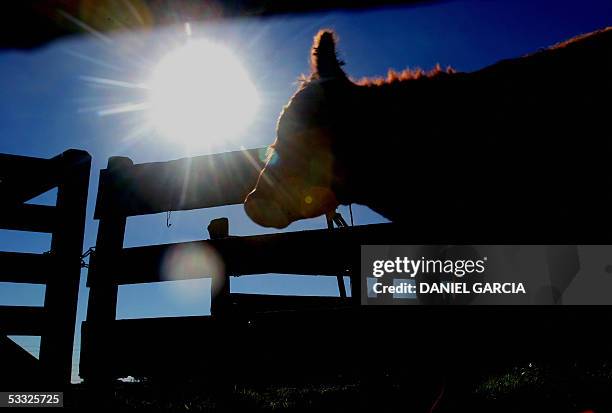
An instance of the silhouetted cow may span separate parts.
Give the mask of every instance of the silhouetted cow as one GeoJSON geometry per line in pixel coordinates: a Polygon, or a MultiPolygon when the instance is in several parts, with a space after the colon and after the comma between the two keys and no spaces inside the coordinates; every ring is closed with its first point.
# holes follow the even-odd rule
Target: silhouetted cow
{"type": "Polygon", "coordinates": [[[612,165],[612,27],[578,37],[526,56],[501,62],[472,73],[458,73],[448,70],[390,72],[387,78],[353,82],[345,74],[336,55],[334,33],[325,30],[317,33],[311,53],[312,72],[284,109],[278,121],[276,141],[270,146],[269,158],[256,187],[245,200],[246,211],[253,220],[261,225],[281,228],[298,219],[314,217],[333,210],[340,204],[358,203],[366,205],[393,221],[407,223],[412,220],[433,219],[437,222],[511,220],[522,223],[562,223],[568,220],[586,225],[599,225],[610,213],[612,165]]]}

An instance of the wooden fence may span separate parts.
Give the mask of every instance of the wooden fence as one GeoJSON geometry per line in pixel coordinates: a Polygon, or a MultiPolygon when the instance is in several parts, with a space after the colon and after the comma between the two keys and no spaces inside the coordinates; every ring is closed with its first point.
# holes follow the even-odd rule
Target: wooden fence
{"type": "MultiPolygon", "coordinates": [[[[230,237],[185,243],[122,248],[127,217],[169,211],[177,211],[242,203],[245,197],[254,186],[262,166],[264,151],[255,149],[158,163],[134,164],[127,158],[114,157],[109,160],[107,169],[101,171],[95,216],[99,221],[96,251],[90,262],[88,281],[90,290],[87,318],[83,325],[80,375],[89,382],[107,381],[118,376],[153,370],[164,363],[160,354],[150,350],[179,343],[177,353],[191,354],[185,346],[204,355],[215,351],[203,341],[215,339],[217,349],[231,337],[242,340],[249,335],[247,330],[254,325],[251,315],[314,310],[351,307],[351,300],[359,300],[358,274],[360,243],[388,243],[395,228],[388,224],[252,236],[230,237]],[[224,263],[225,270],[221,278],[213,278],[213,291],[218,292],[211,297],[211,317],[179,317],[150,320],[116,320],[118,285],[163,281],[162,262],[168,251],[178,247],[200,250],[211,246],[224,263]],[[330,276],[351,275],[352,298],[260,295],[230,293],[229,276],[264,273],[303,274],[330,276]]],[[[181,279],[211,277],[211,274],[177,274],[181,279]]],[[[191,356],[182,363],[190,363],[191,356]]]]}
{"type": "MultiPolygon", "coordinates": [[[[399,337],[409,337],[408,348],[412,355],[428,354],[441,363],[439,354],[448,354],[447,361],[454,362],[456,353],[472,363],[492,357],[499,361],[506,357],[530,359],[534,354],[547,355],[558,342],[584,352],[586,344],[581,338],[601,336],[596,325],[598,317],[610,318],[610,311],[583,307],[480,307],[394,306],[385,308],[359,305],[360,293],[359,266],[361,244],[496,244],[609,242],[609,235],[598,231],[582,231],[579,226],[555,226],[533,229],[529,221],[522,227],[514,221],[437,223],[437,219],[415,219],[411,226],[384,224],[250,236],[217,238],[203,241],[124,248],[123,243],[127,217],[161,212],[204,208],[241,203],[255,183],[262,166],[262,150],[247,150],[158,163],[134,164],[128,158],[114,157],[101,172],[95,215],[99,222],[96,252],[91,261],[88,275],[89,297],[87,320],[83,323],[80,375],[96,389],[118,377],[157,375],[166,378],[191,374],[222,380],[244,378],[257,381],[272,377],[307,377],[309,372],[320,375],[324,370],[345,372],[378,366],[369,360],[368,351],[402,348],[399,337]],[[211,316],[116,320],[118,286],[123,285],[164,281],[163,262],[168,252],[182,247],[192,251],[215,250],[226,268],[222,276],[212,278],[211,316]],[[229,276],[264,273],[351,276],[351,294],[350,298],[263,295],[231,293],[229,276]],[[473,345],[486,340],[486,347],[473,345]]],[[[176,275],[179,279],[212,277],[203,271],[190,271],[176,275]]],[[[588,341],[589,349],[601,348],[602,340],[588,341]]],[[[412,358],[411,363],[430,363],[430,357],[412,358]]]]}
{"type": "Polygon", "coordinates": [[[43,307],[15,306],[0,306],[0,336],[5,357],[12,359],[14,369],[4,366],[0,371],[0,381],[15,382],[15,376],[33,374],[32,369],[18,362],[36,367],[36,377],[24,377],[26,383],[44,382],[59,385],[70,383],[74,334],[79,283],[87,197],[91,159],[89,153],[78,150],[69,150],[51,159],[45,159],[13,155],[0,154],[0,228],[21,231],[39,232],[52,234],[50,251],[45,254],[0,252],[0,281],[16,283],[41,284],[46,286],[43,307]],[[5,335],[32,335],[41,336],[39,362],[5,339],[5,335]],[[30,199],[57,187],[57,197],[55,206],[27,204],[30,199]]]}

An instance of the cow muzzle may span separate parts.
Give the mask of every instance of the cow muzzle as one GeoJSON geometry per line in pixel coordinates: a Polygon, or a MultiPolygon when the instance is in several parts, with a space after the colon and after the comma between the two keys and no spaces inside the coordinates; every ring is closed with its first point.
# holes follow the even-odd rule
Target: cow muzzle
{"type": "Polygon", "coordinates": [[[244,205],[246,214],[256,223],[265,227],[272,227],[280,229],[287,227],[287,226],[296,219],[292,218],[288,212],[277,202],[275,200],[258,196],[257,191],[252,191],[245,200],[244,205]]]}

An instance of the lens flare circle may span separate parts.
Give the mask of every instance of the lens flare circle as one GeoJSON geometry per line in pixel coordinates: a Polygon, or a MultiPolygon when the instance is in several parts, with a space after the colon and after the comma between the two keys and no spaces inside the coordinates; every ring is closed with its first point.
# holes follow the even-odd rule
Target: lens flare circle
{"type": "Polygon", "coordinates": [[[151,120],[157,131],[170,140],[190,146],[203,144],[207,145],[236,137],[251,123],[259,105],[259,101],[256,89],[241,63],[226,47],[204,40],[193,40],[163,57],[155,69],[150,80],[151,120]]]}
{"type": "MultiPolygon", "coordinates": [[[[170,247],[164,255],[161,264],[160,272],[162,281],[179,281],[192,279],[200,277],[210,277],[212,281],[213,295],[216,295],[218,289],[223,286],[225,278],[225,266],[221,257],[214,248],[205,244],[180,244],[170,247]]],[[[194,284],[177,283],[176,286],[180,290],[180,294],[186,298],[197,296],[201,297],[204,292],[191,289],[194,284]]]]}

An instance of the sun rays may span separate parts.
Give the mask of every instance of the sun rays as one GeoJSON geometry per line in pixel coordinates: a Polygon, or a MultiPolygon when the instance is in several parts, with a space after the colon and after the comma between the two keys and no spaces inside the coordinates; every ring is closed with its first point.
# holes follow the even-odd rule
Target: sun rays
{"type": "Polygon", "coordinates": [[[239,148],[241,139],[253,122],[260,103],[257,90],[249,74],[237,55],[221,42],[193,35],[190,24],[184,24],[184,33],[175,35],[170,41],[167,37],[153,52],[126,41],[111,37],[95,37],[106,50],[113,52],[112,47],[129,49],[124,62],[107,61],[68,50],[67,54],[97,65],[96,73],[81,74],[80,79],[87,84],[93,96],[83,99],[78,112],[83,113],[93,112],[102,117],[117,117],[118,122],[127,124],[123,140],[143,138],[150,142],[161,141],[175,145],[187,155],[209,152],[227,146],[229,141],[239,148]]]}
{"type": "Polygon", "coordinates": [[[175,142],[190,146],[202,141],[232,138],[244,130],[252,120],[259,102],[255,88],[238,59],[226,47],[201,39],[192,41],[166,55],[156,67],[149,83],[151,104],[150,119],[162,136],[175,142]]]}

